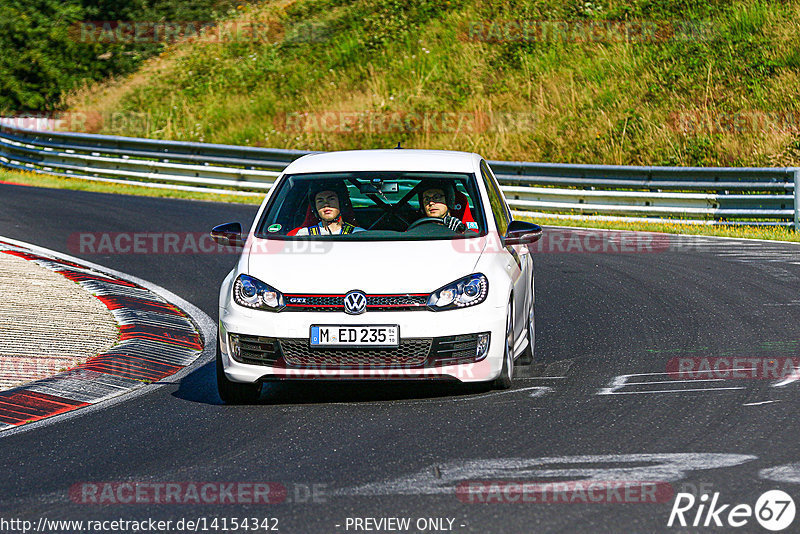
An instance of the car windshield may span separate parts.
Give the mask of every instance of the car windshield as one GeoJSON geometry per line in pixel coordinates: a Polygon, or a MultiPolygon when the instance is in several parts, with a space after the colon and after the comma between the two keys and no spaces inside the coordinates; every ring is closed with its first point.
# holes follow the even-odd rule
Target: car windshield
{"type": "Polygon", "coordinates": [[[417,172],[347,172],[286,175],[277,186],[258,224],[256,234],[260,238],[365,240],[450,239],[477,237],[485,234],[486,224],[474,175],[461,173],[417,172]]]}

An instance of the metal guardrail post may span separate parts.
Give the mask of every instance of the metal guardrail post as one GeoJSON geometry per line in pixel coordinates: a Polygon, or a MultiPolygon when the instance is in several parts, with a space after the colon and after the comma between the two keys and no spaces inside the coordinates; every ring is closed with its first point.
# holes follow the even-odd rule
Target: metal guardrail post
{"type": "Polygon", "coordinates": [[[796,232],[800,231],[800,169],[795,169],[794,172],[794,228],[796,232]]]}

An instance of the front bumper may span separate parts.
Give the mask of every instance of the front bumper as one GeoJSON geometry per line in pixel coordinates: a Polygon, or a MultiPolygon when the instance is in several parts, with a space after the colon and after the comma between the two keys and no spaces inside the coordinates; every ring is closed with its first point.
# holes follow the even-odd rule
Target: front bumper
{"type": "MultiPolygon", "coordinates": [[[[493,308],[486,303],[471,308],[439,312],[425,311],[371,312],[355,316],[337,312],[270,312],[245,309],[231,302],[228,307],[220,309],[219,342],[226,376],[232,381],[247,383],[277,379],[425,379],[456,380],[462,382],[482,382],[494,380],[502,370],[505,328],[505,308],[493,308]],[[308,345],[310,326],[321,324],[351,325],[380,324],[398,324],[400,329],[401,343],[480,333],[489,333],[489,344],[485,357],[479,361],[466,363],[433,362],[429,357],[424,364],[386,365],[352,365],[345,367],[297,365],[297,359],[281,357],[271,365],[242,363],[230,357],[229,334],[279,339],[282,343],[288,342],[295,348],[308,345]]],[[[327,349],[313,349],[315,353],[327,349]]],[[[386,352],[394,349],[379,349],[386,352]]]]}

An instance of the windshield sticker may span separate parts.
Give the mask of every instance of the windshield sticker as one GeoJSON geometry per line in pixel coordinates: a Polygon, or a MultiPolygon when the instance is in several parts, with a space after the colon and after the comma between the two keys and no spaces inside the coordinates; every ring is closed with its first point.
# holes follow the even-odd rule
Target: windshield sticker
{"type": "Polygon", "coordinates": [[[467,222],[466,225],[468,229],[478,229],[478,224],[475,222],[467,222]]]}
{"type": "Polygon", "coordinates": [[[267,229],[268,232],[273,233],[277,232],[281,230],[282,226],[281,224],[272,224],[274,225],[270,225],[267,229]]]}

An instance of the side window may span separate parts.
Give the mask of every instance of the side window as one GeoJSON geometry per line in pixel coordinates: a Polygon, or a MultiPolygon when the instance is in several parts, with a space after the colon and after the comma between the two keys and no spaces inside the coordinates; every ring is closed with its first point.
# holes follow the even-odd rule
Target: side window
{"type": "Polygon", "coordinates": [[[511,217],[504,200],[504,198],[494,177],[485,161],[481,160],[480,168],[489,199],[491,209],[495,219],[499,234],[502,236],[506,233],[511,217]]]}

